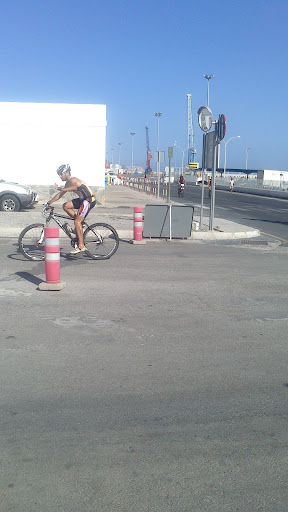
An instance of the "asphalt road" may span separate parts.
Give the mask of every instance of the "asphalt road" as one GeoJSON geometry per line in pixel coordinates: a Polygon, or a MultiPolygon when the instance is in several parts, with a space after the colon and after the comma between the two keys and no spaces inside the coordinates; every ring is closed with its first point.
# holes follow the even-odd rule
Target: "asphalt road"
{"type": "Polygon", "coordinates": [[[61,278],[67,285],[61,292],[39,292],[38,285],[44,276],[44,263],[31,263],[17,254],[16,241],[0,239],[0,297],[1,319],[0,371],[1,385],[1,453],[0,512],[287,512],[287,405],[288,387],[287,364],[287,247],[277,245],[254,248],[239,246],[235,243],[155,242],[137,246],[121,242],[119,250],[110,261],[94,262],[83,256],[73,259],[61,258],[61,278]]]}
{"type": "MultiPolygon", "coordinates": [[[[266,197],[234,192],[223,191],[216,188],[215,209],[215,218],[222,218],[228,220],[258,229],[262,232],[288,241],[288,204],[287,200],[266,197]]],[[[201,186],[187,184],[185,188],[185,195],[184,199],[178,199],[177,190],[177,185],[173,184],[171,188],[171,198],[174,201],[184,202],[190,204],[201,205],[201,186]]],[[[205,193],[204,206],[209,208],[208,190],[205,186],[205,193]]]]}

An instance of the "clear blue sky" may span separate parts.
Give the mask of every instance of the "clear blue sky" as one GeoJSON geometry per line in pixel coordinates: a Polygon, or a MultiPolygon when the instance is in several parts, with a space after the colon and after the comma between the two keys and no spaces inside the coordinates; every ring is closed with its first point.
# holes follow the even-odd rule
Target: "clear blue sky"
{"type": "MultiPolygon", "coordinates": [[[[240,134],[240,139],[231,140],[227,146],[227,167],[245,167],[246,149],[250,147],[247,167],[257,169],[277,169],[288,170],[288,144],[287,131],[288,109],[287,92],[288,80],[287,55],[288,37],[287,32],[288,0],[197,1],[189,0],[137,0],[15,0],[8,2],[2,0],[0,24],[1,73],[0,101],[86,103],[107,104],[107,156],[111,160],[111,148],[114,148],[114,163],[118,162],[121,141],[121,163],[131,165],[131,132],[135,132],[134,141],[134,164],[145,166],[146,156],[145,125],[149,126],[151,152],[156,150],[157,134],[156,110],[163,114],[160,120],[160,149],[165,150],[176,140],[183,149],[187,147],[187,93],[191,93],[195,146],[200,158],[202,142],[197,113],[199,107],[206,104],[207,84],[203,74],[212,74],[216,77],[210,81],[210,106],[215,119],[223,112],[228,120],[225,140],[240,134]]],[[[224,147],[221,149],[221,162],[223,166],[224,147]]],[[[181,153],[178,149],[178,160],[180,165],[181,153]]]]}

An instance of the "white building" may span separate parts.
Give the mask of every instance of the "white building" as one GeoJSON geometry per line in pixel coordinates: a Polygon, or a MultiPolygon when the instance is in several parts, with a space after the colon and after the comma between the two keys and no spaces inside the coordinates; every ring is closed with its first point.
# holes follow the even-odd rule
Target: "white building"
{"type": "Polygon", "coordinates": [[[288,171],[272,170],[258,170],[257,174],[257,178],[258,180],[262,180],[264,185],[267,182],[288,182],[288,171]]]}
{"type": "Polygon", "coordinates": [[[0,139],[1,143],[0,160],[0,178],[9,181],[42,186],[54,184],[57,179],[56,170],[62,163],[69,163],[73,174],[95,188],[105,189],[105,161],[106,123],[106,105],[38,103],[0,103],[0,139]]]}

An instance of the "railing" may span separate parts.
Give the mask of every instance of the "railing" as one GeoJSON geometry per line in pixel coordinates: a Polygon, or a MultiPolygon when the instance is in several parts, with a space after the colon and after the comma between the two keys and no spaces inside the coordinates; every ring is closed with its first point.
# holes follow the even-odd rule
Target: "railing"
{"type": "MultiPolygon", "coordinates": [[[[123,177],[123,186],[135,189],[144,193],[151,196],[158,197],[158,183],[155,179],[151,179],[142,177],[123,177]]],[[[164,183],[160,192],[159,198],[162,198],[163,200],[167,200],[168,192],[168,188],[167,183],[164,183]]]]}
{"type": "MultiPolygon", "coordinates": [[[[288,192],[288,182],[268,181],[259,180],[253,177],[248,178],[244,177],[237,178],[233,176],[234,182],[234,188],[240,188],[252,190],[267,191],[281,192],[287,194],[288,192]]],[[[131,177],[123,177],[123,186],[134,189],[151,196],[158,197],[158,185],[157,178],[131,177]]],[[[229,189],[230,176],[225,178],[216,175],[216,188],[229,189]]],[[[159,194],[159,198],[167,202],[168,194],[168,184],[161,179],[161,189],[159,194]]],[[[186,182],[196,184],[196,176],[185,176],[186,182]]]]}
{"type": "MultiPolygon", "coordinates": [[[[216,185],[220,186],[229,187],[230,178],[232,175],[234,182],[234,186],[244,188],[264,190],[287,191],[288,189],[288,182],[284,181],[266,180],[264,182],[256,177],[249,176],[249,179],[245,176],[241,177],[237,177],[232,174],[231,175],[224,177],[216,174],[216,185]]],[[[196,184],[196,176],[185,177],[187,182],[196,184]]]]}

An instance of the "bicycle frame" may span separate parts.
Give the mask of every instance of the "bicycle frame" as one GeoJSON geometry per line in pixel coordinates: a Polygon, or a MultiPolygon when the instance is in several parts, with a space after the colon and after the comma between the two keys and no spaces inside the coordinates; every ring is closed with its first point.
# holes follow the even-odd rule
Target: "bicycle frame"
{"type": "MultiPolygon", "coordinates": [[[[60,220],[57,219],[61,218],[67,220],[73,220],[70,216],[57,213],[54,213],[54,207],[51,207],[49,213],[48,218],[47,216],[46,221],[45,223],[47,227],[49,223],[52,220],[56,221],[55,222],[64,232],[70,239],[73,242],[77,242],[77,237],[73,236],[67,229],[66,231],[64,224],[62,224],[60,220]]],[[[82,227],[83,226],[89,227],[88,223],[84,219],[82,223],[82,227]]]]}

